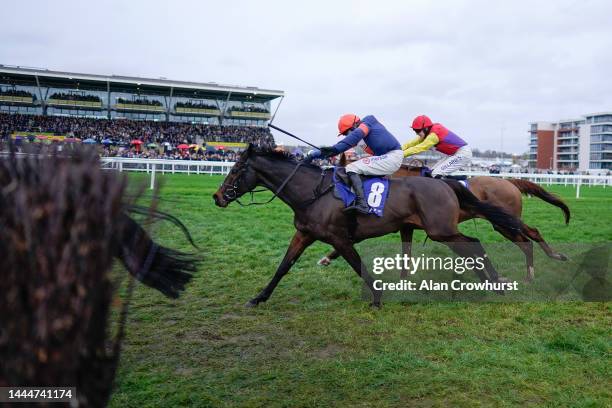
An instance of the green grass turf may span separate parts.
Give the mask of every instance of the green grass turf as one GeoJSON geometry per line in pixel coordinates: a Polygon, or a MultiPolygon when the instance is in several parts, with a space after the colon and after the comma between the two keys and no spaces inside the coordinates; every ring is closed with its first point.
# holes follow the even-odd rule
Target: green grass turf
{"type": "MultiPolygon", "coordinates": [[[[294,229],[290,209],[278,200],[266,206],[242,208],[234,204],[225,209],[215,207],[211,198],[222,177],[165,175],[161,207],[185,222],[202,250],[203,264],[183,297],[173,302],[152,289],[139,285],[133,299],[116,388],[110,405],[117,407],[168,406],[323,407],[403,407],[544,406],[599,407],[612,405],[611,383],[612,319],[610,303],[522,303],[504,304],[448,303],[414,304],[389,303],[375,311],[360,297],[361,281],[342,259],[326,269],[315,263],[329,248],[320,242],[309,247],[267,302],[252,310],[242,306],[268,282],[281,259],[294,229]]],[[[575,190],[570,187],[549,187],[566,199],[573,213],[569,227],[563,224],[561,211],[535,198],[525,198],[524,221],[538,227],[548,242],[612,242],[612,189],[582,187],[582,199],[574,200],[575,190]]],[[[154,227],[157,240],[172,247],[190,250],[179,230],[164,224],[154,227]]],[[[478,221],[477,228],[470,221],[461,227],[466,234],[477,236],[485,242],[498,242],[502,240],[485,221],[478,221]]],[[[398,234],[377,239],[397,242],[398,234]]],[[[415,234],[415,241],[423,240],[422,232],[415,234]]],[[[131,179],[147,181],[143,174],[131,179]]]]}

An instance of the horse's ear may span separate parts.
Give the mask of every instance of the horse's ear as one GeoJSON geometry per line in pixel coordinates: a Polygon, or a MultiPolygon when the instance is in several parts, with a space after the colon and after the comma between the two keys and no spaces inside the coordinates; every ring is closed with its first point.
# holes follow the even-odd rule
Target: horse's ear
{"type": "Polygon", "coordinates": [[[338,167],[346,167],[347,158],[345,153],[344,152],[340,155],[339,164],[338,162],[338,167]]]}

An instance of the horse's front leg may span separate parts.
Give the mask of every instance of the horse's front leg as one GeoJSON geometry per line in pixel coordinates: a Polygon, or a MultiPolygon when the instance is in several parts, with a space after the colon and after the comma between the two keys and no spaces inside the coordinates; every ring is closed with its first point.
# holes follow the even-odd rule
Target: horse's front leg
{"type": "Polygon", "coordinates": [[[307,247],[316,240],[309,235],[300,231],[296,231],[290,243],[286,253],[282,261],[278,267],[274,276],[267,286],[254,298],[244,306],[251,307],[257,306],[261,302],[265,302],[270,297],[276,286],[307,247]]]}
{"type": "Polygon", "coordinates": [[[334,249],[325,256],[318,261],[317,264],[322,266],[326,266],[330,265],[333,260],[338,258],[341,254],[336,250],[334,249]]]}
{"type": "Polygon", "coordinates": [[[371,277],[362,261],[360,256],[350,241],[340,241],[334,243],[334,247],[351,266],[358,276],[362,278],[372,293],[372,306],[379,307],[381,306],[382,291],[374,289],[374,279],[371,277]]]}
{"type": "MultiPolygon", "coordinates": [[[[414,228],[411,226],[402,226],[400,232],[402,243],[402,251],[404,255],[411,257],[411,248],[414,228]]],[[[408,277],[408,273],[404,268],[400,273],[400,278],[404,279],[408,277]]]]}

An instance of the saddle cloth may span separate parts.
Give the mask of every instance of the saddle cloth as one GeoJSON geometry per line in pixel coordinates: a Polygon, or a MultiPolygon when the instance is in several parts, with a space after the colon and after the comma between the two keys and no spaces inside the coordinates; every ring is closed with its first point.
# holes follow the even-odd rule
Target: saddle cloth
{"type": "MultiPolygon", "coordinates": [[[[389,183],[388,179],[384,177],[370,177],[366,178],[363,178],[363,185],[366,201],[369,207],[370,207],[369,212],[378,216],[378,217],[382,217],[388,195],[389,183]]],[[[336,168],[334,168],[333,177],[335,197],[343,201],[346,208],[351,205],[355,199],[355,195],[351,189],[336,175],[336,168]]]]}

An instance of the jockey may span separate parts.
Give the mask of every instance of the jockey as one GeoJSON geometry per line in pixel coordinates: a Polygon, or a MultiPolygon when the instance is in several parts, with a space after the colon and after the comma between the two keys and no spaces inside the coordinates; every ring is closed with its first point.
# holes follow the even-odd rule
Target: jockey
{"type": "Polygon", "coordinates": [[[351,211],[355,210],[367,214],[369,210],[364,194],[362,182],[359,175],[382,176],[392,174],[401,167],[403,156],[400,143],[374,116],[369,115],[361,119],[356,114],[344,114],[339,120],[338,125],[339,135],[346,136],[333,146],[311,151],[307,154],[307,159],[313,159],[319,157],[324,158],[337,155],[359,144],[363,144],[366,151],[373,155],[348,164],[345,169],[350,184],[354,189],[356,196],[355,202],[351,206],[346,208],[345,211],[351,211]]]}
{"type": "Polygon", "coordinates": [[[437,162],[432,168],[431,176],[438,178],[448,175],[471,162],[472,154],[471,149],[464,140],[454,133],[438,123],[434,123],[425,115],[419,115],[413,121],[412,128],[418,136],[402,146],[403,154],[406,157],[425,151],[433,147],[440,152],[448,156],[437,162]]]}

